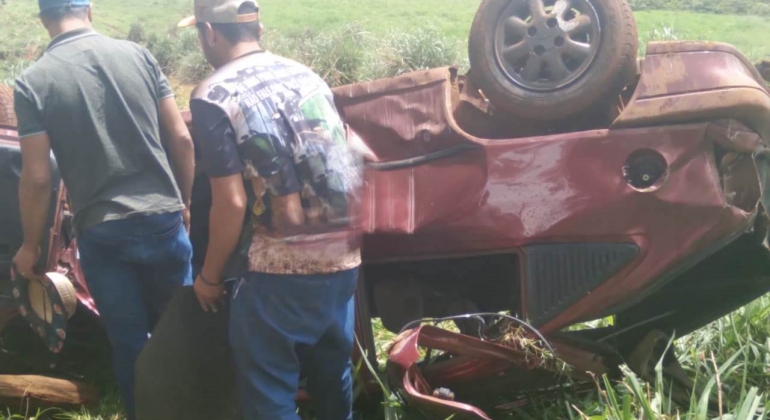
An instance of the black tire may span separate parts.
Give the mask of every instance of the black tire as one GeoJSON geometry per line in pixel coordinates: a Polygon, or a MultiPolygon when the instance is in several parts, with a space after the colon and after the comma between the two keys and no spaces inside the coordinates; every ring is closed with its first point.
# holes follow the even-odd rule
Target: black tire
{"type": "Polygon", "coordinates": [[[483,0],[472,25],[469,41],[470,77],[494,105],[515,117],[538,122],[551,122],[562,121],[582,114],[603,101],[614,99],[635,76],[638,41],[636,26],[628,0],[497,0],[483,0]],[[525,72],[533,58],[537,62],[532,67],[534,71],[525,72]],[[551,63],[560,68],[551,73],[551,63]],[[558,56],[558,62],[548,61],[558,56]],[[560,78],[566,70],[569,76],[560,78]]]}

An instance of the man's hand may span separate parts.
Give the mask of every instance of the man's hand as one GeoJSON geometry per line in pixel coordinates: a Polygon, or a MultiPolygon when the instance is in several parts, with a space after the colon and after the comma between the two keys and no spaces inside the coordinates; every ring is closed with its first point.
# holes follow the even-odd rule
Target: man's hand
{"type": "Polygon", "coordinates": [[[217,286],[208,284],[202,280],[199,275],[194,284],[194,290],[198,300],[203,310],[206,312],[212,311],[214,313],[218,312],[220,305],[224,305],[225,288],[223,283],[217,286]]]}
{"type": "Polygon", "coordinates": [[[41,251],[39,247],[23,245],[19,250],[13,259],[13,265],[17,272],[17,274],[26,279],[31,280],[37,280],[41,277],[34,272],[34,268],[40,258],[41,251]]]}
{"type": "Polygon", "coordinates": [[[246,210],[246,194],[244,188],[242,175],[238,173],[228,177],[216,178],[211,178],[212,194],[212,204],[210,214],[209,240],[205,262],[201,270],[202,276],[198,276],[194,285],[194,289],[200,304],[204,311],[218,312],[218,305],[223,304],[225,291],[224,286],[219,284],[222,280],[226,265],[237,246],[240,237],[246,210]]]}

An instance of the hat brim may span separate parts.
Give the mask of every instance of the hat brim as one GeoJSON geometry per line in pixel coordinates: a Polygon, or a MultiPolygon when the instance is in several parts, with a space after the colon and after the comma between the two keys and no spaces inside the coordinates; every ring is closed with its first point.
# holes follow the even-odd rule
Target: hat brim
{"type": "MultiPolygon", "coordinates": [[[[239,15],[236,17],[236,21],[231,23],[246,23],[255,22],[259,21],[260,13],[255,13],[239,15]]],[[[178,27],[182,28],[196,25],[197,21],[194,15],[181,20],[178,24],[178,27]]]]}
{"type": "Polygon", "coordinates": [[[192,26],[196,25],[197,22],[195,16],[189,16],[189,17],[182,19],[178,24],[178,28],[183,28],[192,26]]]}
{"type": "Polygon", "coordinates": [[[14,267],[11,274],[13,298],[19,309],[20,314],[47,344],[51,352],[58,353],[63,349],[66,338],[67,322],[74,314],[77,308],[77,302],[76,291],[73,284],[65,275],[53,272],[48,273],[39,280],[29,280],[19,275],[14,267]]]}

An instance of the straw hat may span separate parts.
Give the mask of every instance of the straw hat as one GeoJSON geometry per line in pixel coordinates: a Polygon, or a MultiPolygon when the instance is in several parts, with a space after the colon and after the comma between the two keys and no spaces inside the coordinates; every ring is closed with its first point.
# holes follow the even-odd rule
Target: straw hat
{"type": "Polygon", "coordinates": [[[28,321],[30,325],[46,342],[52,352],[58,353],[62,350],[66,336],[67,321],[75,314],[77,307],[77,297],[74,285],[65,275],[54,272],[48,273],[39,281],[32,281],[22,277],[14,270],[12,270],[12,283],[14,300],[18,305],[20,314],[28,321]]]}

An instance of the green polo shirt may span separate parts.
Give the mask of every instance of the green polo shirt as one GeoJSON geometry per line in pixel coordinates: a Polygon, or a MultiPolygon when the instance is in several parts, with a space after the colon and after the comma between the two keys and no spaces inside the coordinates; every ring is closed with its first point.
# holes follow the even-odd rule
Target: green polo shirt
{"type": "Polygon", "coordinates": [[[159,123],[159,100],[174,96],[167,80],[151,53],[136,44],[103,36],[89,29],[81,29],[62,34],[52,40],[42,58],[24,72],[16,81],[14,98],[20,140],[41,133],[47,134],[63,180],[68,189],[70,203],[75,214],[74,222],[77,230],[81,231],[102,222],[130,217],[181,211],[184,207],[166,153],[161,142],[159,123]]]}

